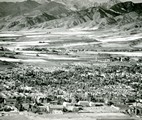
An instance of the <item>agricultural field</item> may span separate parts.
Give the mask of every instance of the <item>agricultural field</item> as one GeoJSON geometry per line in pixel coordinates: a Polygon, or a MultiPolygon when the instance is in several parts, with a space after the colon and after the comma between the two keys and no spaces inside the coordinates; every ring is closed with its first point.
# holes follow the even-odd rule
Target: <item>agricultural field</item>
{"type": "Polygon", "coordinates": [[[60,30],[52,31],[33,31],[28,32],[24,31],[16,32],[6,32],[0,33],[0,39],[3,39],[0,43],[3,48],[8,49],[3,52],[1,49],[1,54],[0,61],[14,62],[18,62],[26,64],[37,65],[44,67],[48,67],[61,66],[65,64],[76,63],[87,63],[92,61],[96,61],[97,63],[97,58],[103,57],[104,56],[108,56],[108,58],[112,56],[124,56],[140,58],[142,57],[141,50],[141,41],[142,37],[141,33],[134,35],[129,35],[122,33],[118,30],[118,31],[114,29],[110,30],[103,30],[98,32],[97,30],[91,31],[81,30],[75,31],[77,30],[68,30],[60,32],[60,30]],[[114,37],[114,33],[116,34],[114,37]]]}

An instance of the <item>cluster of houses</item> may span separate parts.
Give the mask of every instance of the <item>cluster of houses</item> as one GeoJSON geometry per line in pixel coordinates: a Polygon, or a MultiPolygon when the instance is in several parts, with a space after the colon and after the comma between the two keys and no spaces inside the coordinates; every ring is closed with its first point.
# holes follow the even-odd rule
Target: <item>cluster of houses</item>
{"type": "Polygon", "coordinates": [[[42,112],[54,114],[63,114],[65,112],[80,112],[78,111],[83,110],[83,107],[90,107],[97,106],[101,106],[104,104],[102,103],[95,103],[87,101],[80,101],[77,103],[73,103],[65,102],[64,101],[62,105],[58,105],[55,101],[54,104],[44,103],[42,103],[38,105],[33,104],[31,105],[31,109],[29,109],[33,112],[35,112],[42,113],[42,112]]]}
{"type": "MultiPolygon", "coordinates": [[[[79,112],[85,108],[83,107],[96,107],[103,106],[109,103],[98,103],[86,101],[78,101],[77,103],[63,102],[63,103],[59,105],[57,102],[58,101],[51,101],[50,103],[45,99],[39,99],[34,102],[30,103],[28,103],[22,102],[21,105],[23,108],[23,110],[31,111],[32,112],[41,114],[45,113],[52,114],[62,114],[66,112],[79,112]]],[[[142,116],[142,103],[136,103],[132,105],[113,105],[110,107],[114,107],[122,112],[124,112],[130,115],[135,115],[142,116]]],[[[0,101],[0,112],[6,111],[8,112],[12,111],[16,111],[20,110],[17,106],[17,99],[10,99],[2,98],[1,96],[0,101]]]]}
{"type": "Polygon", "coordinates": [[[50,101],[46,98],[38,97],[35,101],[21,100],[21,102],[16,98],[11,99],[7,98],[2,98],[1,96],[0,101],[0,110],[1,112],[5,111],[5,109],[5,108],[9,106],[9,108],[10,108],[12,109],[6,110],[7,112],[9,112],[14,110],[13,108],[18,108],[16,109],[20,111],[25,110],[30,111],[36,113],[41,113],[45,112],[43,113],[59,114],[63,114],[65,112],[80,112],[78,111],[83,110],[83,107],[88,107],[97,106],[97,103],[95,103],[87,101],[80,101],[77,103],[62,102],[62,104],[58,104],[58,101],[50,101]]]}
{"type": "MultiPolygon", "coordinates": [[[[50,97],[40,96],[36,96],[34,99],[26,97],[12,98],[7,98],[3,96],[0,96],[0,113],[4,112],[4,111],[8,112],[13,111],[29,111],[35,113],[44,114],[42,113],[55,114],[62,114],[68,112],[72,112],[76,113],[82,111],[86,107],[95,107],[106,106],[112,107],[117,109],[121,112],[124,112],[130,115],[135,115],[142,116],[142,101],[139,101],[139,103],[133,102],[135,103],[127,104],[120,104],[123,102],[118,103],[118,100],[114,101],[111,101],[107,99],[103,101],[105,102],[100,101],[96,102],[91,102],[87,100],[85,101],[76,101],[76,102],[71,101],[69,102],[61,101],[57,99],[56,101],[49,98],[50,97]]],[[[31,89],[29,88],[25,89],[27,90],[31,89]]]]}

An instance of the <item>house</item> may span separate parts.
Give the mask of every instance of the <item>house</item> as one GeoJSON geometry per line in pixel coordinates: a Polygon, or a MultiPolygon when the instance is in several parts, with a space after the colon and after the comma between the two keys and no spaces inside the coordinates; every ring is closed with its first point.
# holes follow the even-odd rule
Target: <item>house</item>
{"type": "Polygon", "coordinates": [[[2,108],[3,107],[5,102],[5,98],[0,98],[0,108],[2,108]]]}
{"type": "Polygon", "coordinates": [[[58,101],[50,101],[50,104],[57,105],[58,103],[58,101]]]}
{"type": "Polygon", "coordinates": [[[37,111],[37,107],[35,103],[31,104],[30,103],[29,109],[30,111],[35,112],[37,111]]]}
{"type": "Polygon", "coordinates": [[[22,105],[25,110],[29,110],[29,105],[30,107],[29,103],[22,103],[22,105]]]}
{"type": "Polygon", "coordinates": [[[17,101],[16,99],[5,99],[5,104],[11,106],[15,106],[15,105],[17,101]]]}
{"type": "Polygon", "coordinates": [[[129,111],[128,109],[129,114],[138,115],[138,116],[142,116],[142,104],[140,103],[135,103],[131,106],[130,107],[129,111]]]}
{"type": "Polygon", "coordinates": [[[96,96],[96,98],[95,98],[97,102],[104,102],[104,98],[100,96],[96,96]]]}
{"type": "Polygon", "coordinates": [[[133,106],[131,110],[130,108],[130,113],[134,114],[135,115],[142,116],[142,107],[140,106],[133,106]]]}
{"type": "Polygon", "coordinates": [[[63,111],[61,110],[54,110],[53,109],[52,114],[63,114],[63,111]]]}
{"type": "Polygon", "coordinates": [[[49,112],[47,110],[47,106],[38,106],[37,110],[38,108],[38,112],[49,112]]]}
{"type": "Polygon", "coordinates": [[[19,91],[23,92],[23,91],[27,93],[32,92],[32,89],[34,88],[26,86],[25,87],[21,87],[20,86],[19,91]]]}
{"type": "Polygon", "coordinates": [[[96,102],[98,103],[90,102],[89,105],[90,107],[97,106],[103,106],[104,104],[105,103],[100,103],[96,102]]]}
{"type": "Polygon", "coordinates": [[[125,113],[126,112],[131,108],[127,105],[123,104],[116,104],[111,106],[112,107],[113,107],[121,112],[125,113]]]}
{"type": "Polygon", "coordinates": [[[55,111],[59,111],[57,112],[62,111],[63,111],[63,107],[64,109],[63,105],[50,105],[48,106],[47,107],[47,112],[51,113],[55,113],[55,111]]]}
{"type": "Polygon", "coordinates": [[[94,102],[90,102],[89,105],[90,107],[95,106],[95,103],[94,102]]]}
{"type": "Polygon", "coordinates": [[[36,101],[39,103],[47,103],[51,102],[53,104],[57,104],[58,101],[53,101],[51,100],[53,99],[42,96],[38,96],[37,98],[36,96],[36,101]]]}
{"type": "Polygon", "coordinates": [[[67,110],[71,112],[78,112],[79,111],[79,107],[71,106],[66,107],[67,110]]]}
{"type": "Polygon", "coordinates": [[[89,101],[80,101],[79,100],[78,105],[85,107],[89,107],[89,101]]]}
{"type": "Polygon", "coordinates": [[[69,106],[73,106],[73,103],[65,102],[63,102],[63,107],[65,107],[65,108],[69,106]]]}

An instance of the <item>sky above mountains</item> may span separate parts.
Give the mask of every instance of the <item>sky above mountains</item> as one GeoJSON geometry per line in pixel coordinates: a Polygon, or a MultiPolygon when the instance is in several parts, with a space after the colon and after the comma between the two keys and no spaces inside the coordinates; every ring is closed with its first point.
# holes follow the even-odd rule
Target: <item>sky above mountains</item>
{"type": "MultiPolygon", "coordinates": [[[[21,2],[25,0],[23,0],[0,0],[0,2],[21,2]]],[[[142,0],[120,0],[124,2],[127,1],[132,1],[136,3],[138,2],[142,2],[142,0]]],[[[100,2],[105,2],[109,0],[95,0],[93,1],[100,2]]],[[[34,0],[38,2],[41,1],[47,1],[45,0],[34,0]]],[[[55,0],[57,1],[59,0],[55,0]]]]}

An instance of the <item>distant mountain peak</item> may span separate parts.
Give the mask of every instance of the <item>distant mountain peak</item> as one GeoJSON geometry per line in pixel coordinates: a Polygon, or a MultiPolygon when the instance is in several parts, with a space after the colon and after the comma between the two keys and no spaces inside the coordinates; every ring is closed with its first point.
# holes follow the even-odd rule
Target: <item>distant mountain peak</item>
{"type": "Polygon", "coordinates": [[[135,22],[140,20],[139,16],[142,12],[142,3],[134,3],[130,1],[124,2],[120,2],[120,0],[109,0],[106,2],[100,4],[93,1],[94,0],[89,0],[93,2],[91,4],[87,2],[89,1],[87,0],[80,1],[82,0],[58,0],[58,2],[54,0],[44,0],[45,2],[44,4],[40,4],[36,2],[31,0],[29,0],[19,3],[11,3],[0,5],[0,16],[1,14],[2,17],[4,12],[1,12],[1,11],[5,10],[9,10],[4,8],[9,8],[10,11],[7,12],[11,13],[16,12],[16,14],[18,15],[7,17],[3,24],[1,24],[0,28],[6,28],[2,26],[5,26],[10,29],[16,29],[18,30],[22,28],[30,28],[34,27],[41,28],[57,28],[62,27],[66,28],[79,27],[84,27],[82,28],[89,27],[93,27],[97,26],[97,28],[105,28],[105,27],[113,25],[118,26],[125,25],[129,23],[135,22]],[[68,8],[73,8],[74,6],[76,10],[73,11],[68,8]],[[30,3],[35,3],[33,7],[33,4],[30,3]],[[19,14],[17,14],[18,10],[19,14]],[[23,13],[25,14],[20,14],[23,13]]]}

